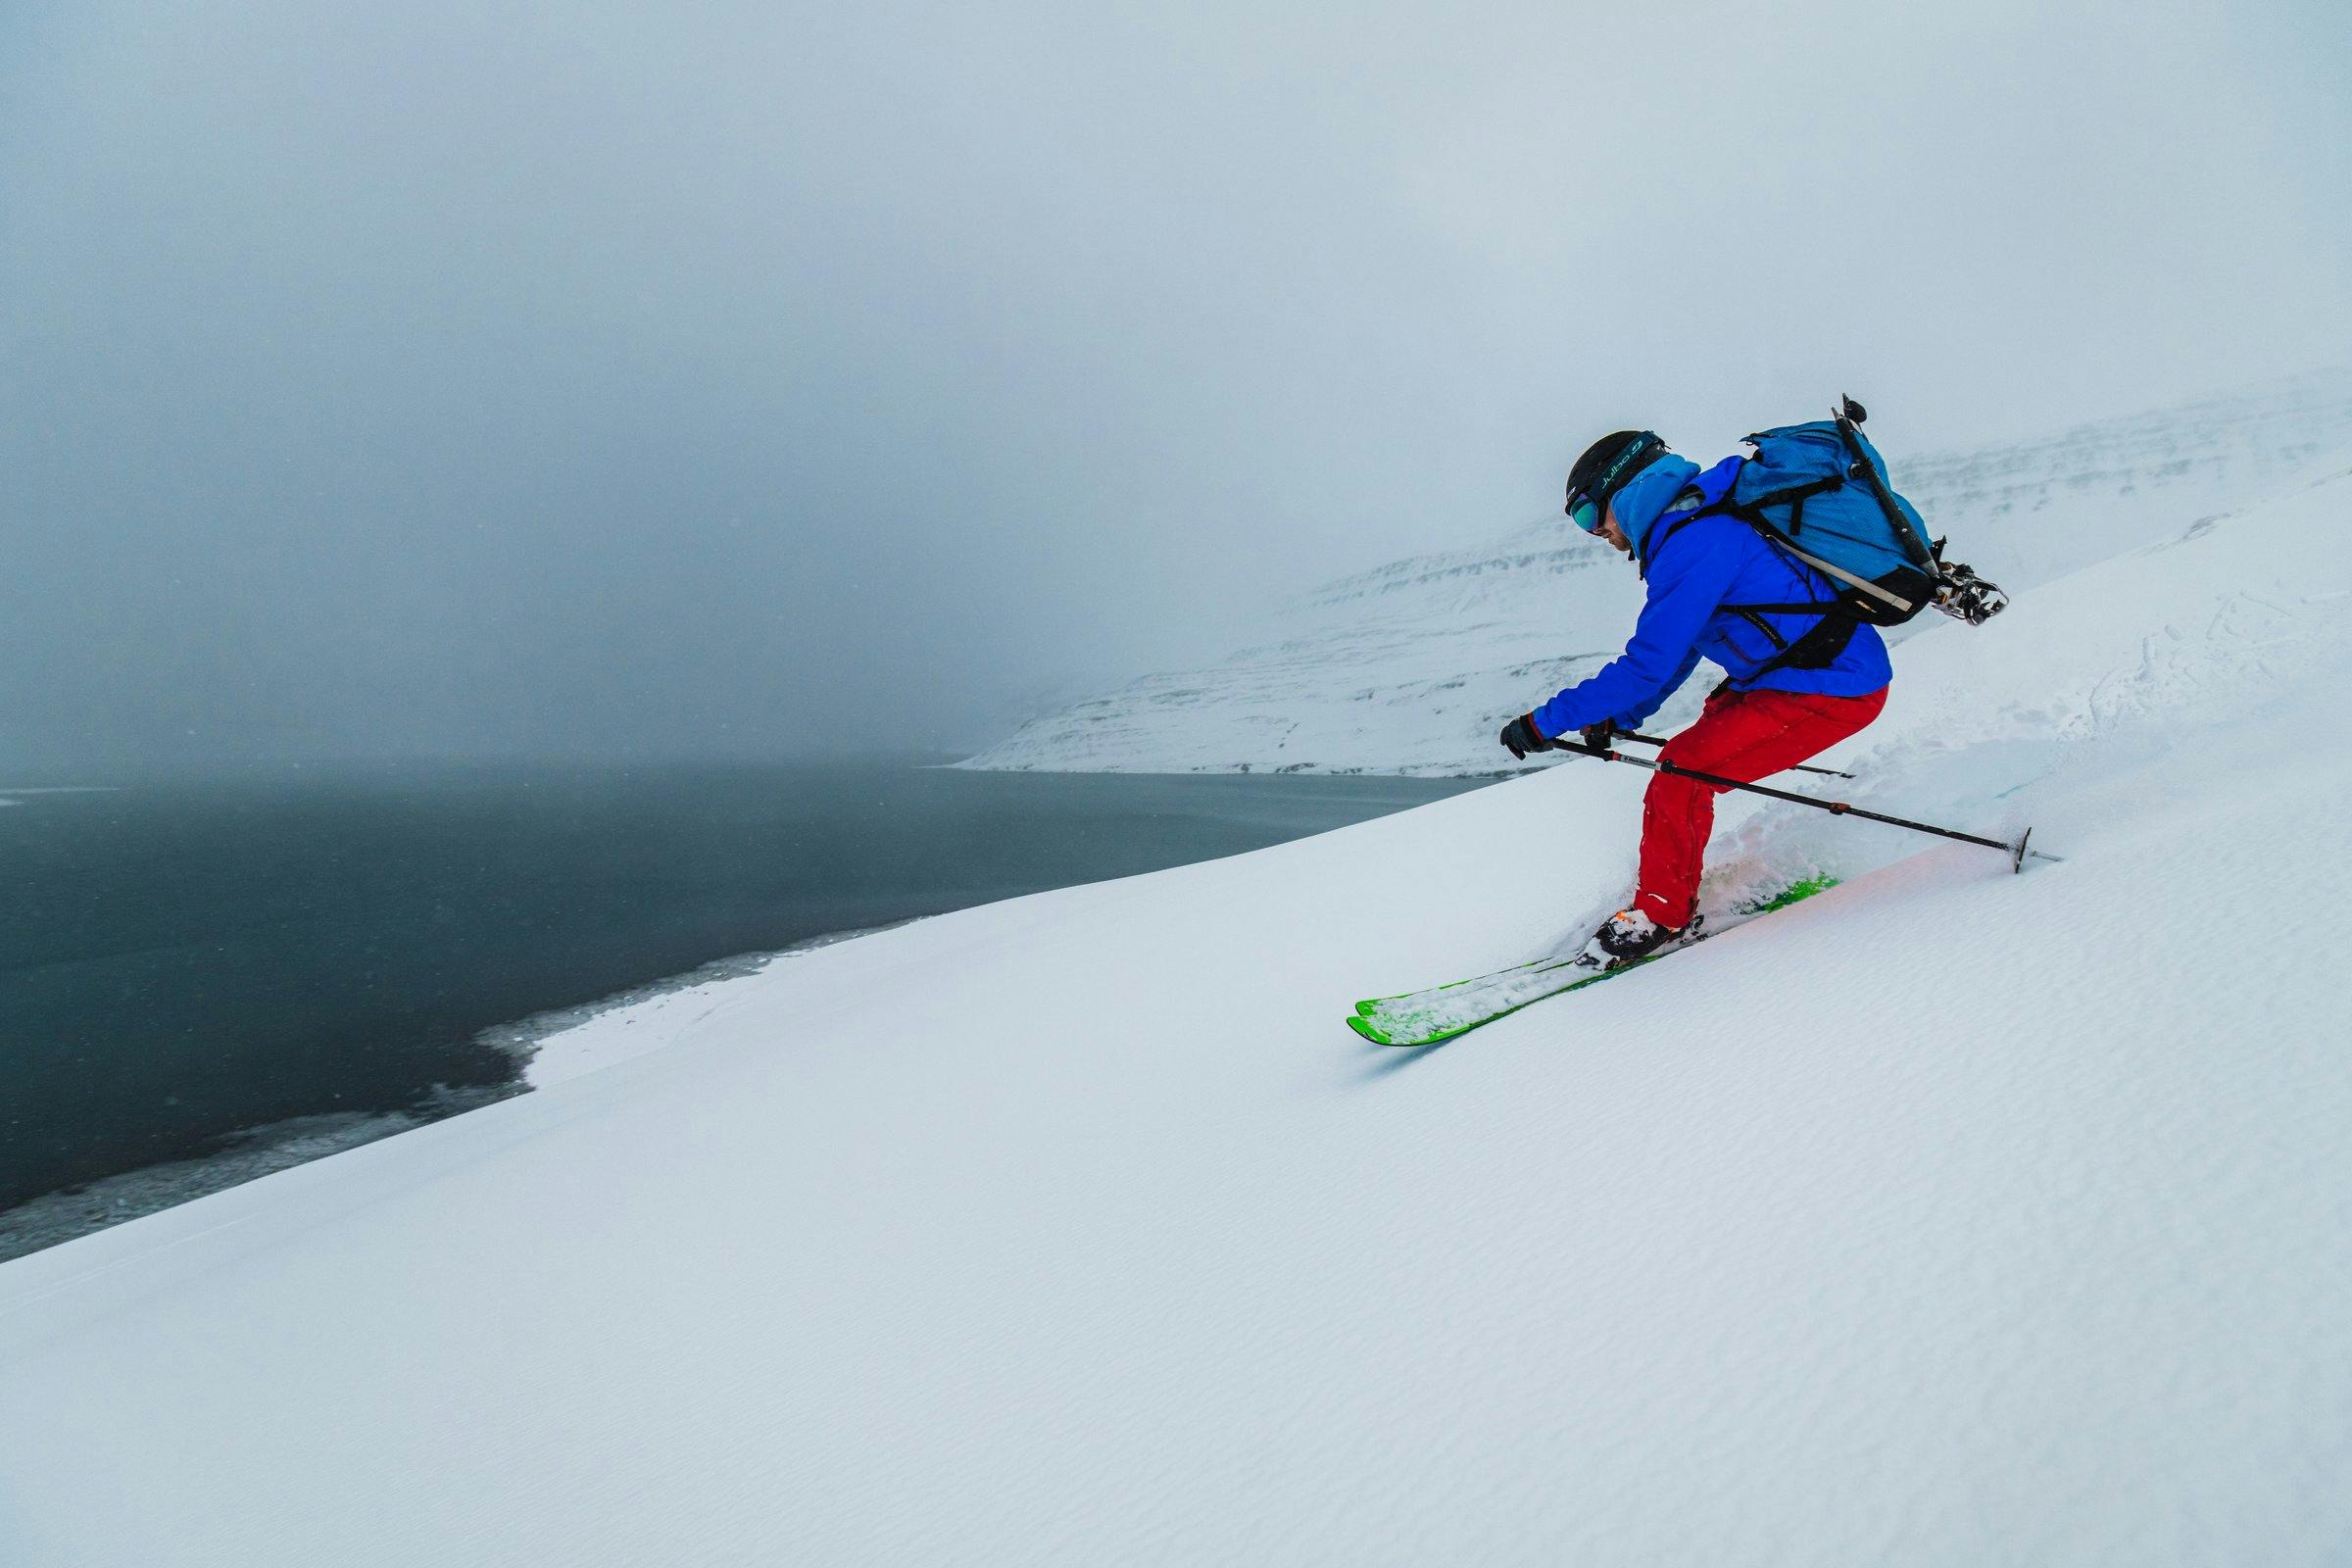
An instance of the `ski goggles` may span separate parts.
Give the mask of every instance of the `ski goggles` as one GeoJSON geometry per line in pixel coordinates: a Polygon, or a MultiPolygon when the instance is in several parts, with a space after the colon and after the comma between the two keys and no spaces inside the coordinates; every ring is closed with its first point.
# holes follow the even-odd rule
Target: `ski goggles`
{"type": "Polygon", "coordinates": [[[1581,528],[1590,533],[1597,532],[1605,507],[1617,490],[1667,449],[1666,442],[1652,433],[1632,442],[1584,488],[1569,490],[1565,514],[1581,528]]]}

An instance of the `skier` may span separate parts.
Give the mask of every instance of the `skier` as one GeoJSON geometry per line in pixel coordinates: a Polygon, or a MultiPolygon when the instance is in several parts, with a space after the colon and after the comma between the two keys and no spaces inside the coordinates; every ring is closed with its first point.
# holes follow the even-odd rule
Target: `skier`
{"type": "MultiPolygon", "coordinates": [[[[1576,461],[1567,483],[1567,514],[1577,524],[1634,560],[1646,583],[1646,601],[1625,652],[1592,675],[1506,725],[1499,739],[1515,758],[1549,749],[1604,751],[1618,730],[1636,730],[1689,678],[1702,655],[1727,671],[1696,721],[1664,746],[1661,758],[1684,767],[1748,783],[1806,760],[1871,724],[1885,707],[1892,666],[1877,629],[1851,616],[1820,612],[1838,597],[1828,579],[1737,516],[1707,509],[1730,493],[1743,460],[1732,457],[1703,472],[1649,431],[1619,431],[1597,441],[1576,461]]],[[[1637,897],[1596,930],[1579,960],[1603,969],[1622,966],[1689,934],[1697,922],[1694,905],[1719,787],[1660,771],[1645,791],[1637,897]]]]}

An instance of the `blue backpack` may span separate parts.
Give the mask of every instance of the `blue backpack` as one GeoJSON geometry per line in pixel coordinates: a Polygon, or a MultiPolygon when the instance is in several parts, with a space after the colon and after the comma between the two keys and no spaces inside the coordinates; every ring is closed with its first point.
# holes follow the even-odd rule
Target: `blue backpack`
{"type": "Polygon", "coordinates": [[[1726,513],[1746,522],[1837,584],[1838,598],[1831,618],[1899,625],[1937,600],[1948,579],[1917,510],[1888,486],[1886,463],[1858,427],[1866,416],[1862,407],[1846,397],[1831,418],[1770,429],[1745,437],[1755,454],[1740,466],[1729,494],[1695,514],[1726,513]]]}

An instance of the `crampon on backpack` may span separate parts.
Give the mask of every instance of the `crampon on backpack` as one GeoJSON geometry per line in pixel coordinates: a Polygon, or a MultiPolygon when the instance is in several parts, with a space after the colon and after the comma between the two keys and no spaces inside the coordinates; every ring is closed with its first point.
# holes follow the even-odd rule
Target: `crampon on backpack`
{"type": "Polygon", "coordinates": [[[1832,603],[1740,609],[1820,612],[1823,623],[1772,662],[1801,664],[1833,659],[1859,623],[1901,625],[1929,606],[1976,625],[2006,608],[2006,594],[1963,564],[1941,560],[1943,540],[1931,541],[1918,510],[1890,488],[1884,460],[1860,430],[1866,410],[1846,396],[1829,419],[1774,428],[1746,437],[1755,454],[1741,466],[1729,494],[1690,514],[1727,514],[1747,522],[1777,545],[1831,579],[1838,592],[1832,603]]]}

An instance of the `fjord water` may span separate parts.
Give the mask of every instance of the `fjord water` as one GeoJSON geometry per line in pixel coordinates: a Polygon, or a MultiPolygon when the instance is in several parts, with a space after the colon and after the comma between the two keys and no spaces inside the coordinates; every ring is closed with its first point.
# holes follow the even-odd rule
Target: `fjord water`
{"type": "Polygon", "coordinates": [[[493,1026],[650,983],[716,959],[1046,889],[1240,853],[1454,794],[1476,781],[1375,777],[1101,775],[971,772],[901,762],[809,765],[385,770],[70,792],[0,792],[0,1208],[139,1168],[191,1159],[189,1192],[220,1185],[200,1164],[252,1128],[316,1129],[392,1112],[423,1120],[520,1090],[518,1055],[482,1035],[493,1026]]]}

